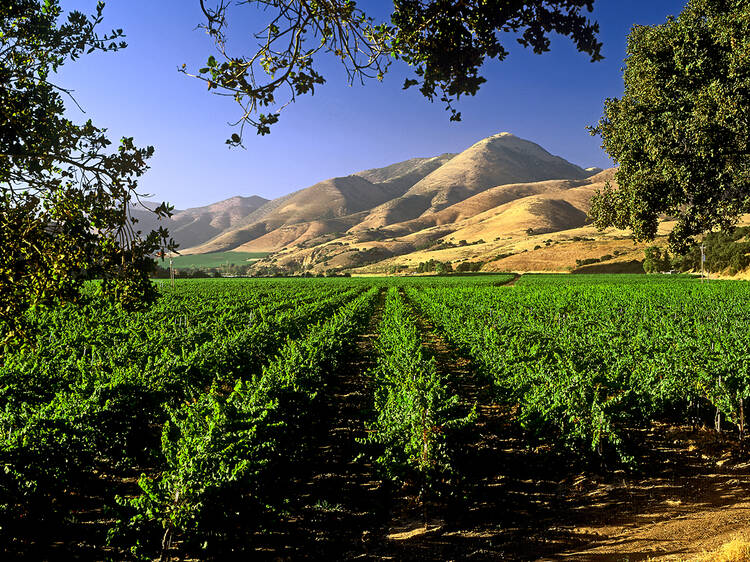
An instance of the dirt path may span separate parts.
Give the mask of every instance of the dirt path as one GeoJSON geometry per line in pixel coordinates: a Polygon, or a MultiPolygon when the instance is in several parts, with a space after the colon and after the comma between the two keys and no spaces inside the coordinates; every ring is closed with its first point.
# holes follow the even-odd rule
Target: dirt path
{"type": "Polygon", "coordinates": [[[530,448],[511,409],[493,405],[488,387],[474,374],[470,363],[448,346],[426,317],[420,315],[419,322],[425,336],[425,346],[436,357],[440,370],[449,375],[455,389],[466,403],[478,403],[478,421],[455,438],[456,472],[463,477],[462,494],[443,506],[434,506],[433,521],[442,523],[429,533],[404,534],[401,541],[388,541],[396,559],[471,560],[521,559],[526,560],[689,560],[714,549],[750,529],[750,459],[732,437],[705,430],[659,424],[641,432],[640,471],[634,474],[587,465],[544,447],[530,448]]]}
{"type": "Polygon", "coordinates": [[[272,530],[273,538],[269,541],[269,533],[264,533],[267,545],[256,553],[257,557],[276,560],[318,559],[323,560],[348,560],[366,556],[370,546],[385,529],[388,515],[389,494],[372,465],[365,457],[359,458],[362,448],[356,441],[365,435],[364,423],[371,399],[366,376],[374,361],[373,343],[384,305],[385,289],[377,297],[375,310],[367,328],[359,337],[354,351],[348,361],[332,377],[326,390],[325,404],[316,430],[320,438],[306,466],[306,478],[298,484],[299,494],[290,509],[291,515],[280,528],[272,530]]]}
{"type": "Polygon", "coordinates": [[[515,273],[514,274],[513,273],[514,277],[509,281],[503,284],[503,286],[515,286],[522,276],[521,274],[515,273]]]}
{"type": "Polygon", "coordinates": [[[559,553],[555,558],[591,561],[606,560],[689,560],[716,549],[738,536],[750,540],[750,464],[747,453],[741,449],[733,438],[719,435],[710,430],[674,427],[657,424],[644,436],[650,455],[645,459],[642,475],[634,477],[610,478],[601,477],[579,482],[582,488],[571,501],[576,503],[582,516],[571,520],[579,531],[593,535],[589,548],[559,553]],[[590,503],[588,509],[581,507],[587,498],[590,503]]]}

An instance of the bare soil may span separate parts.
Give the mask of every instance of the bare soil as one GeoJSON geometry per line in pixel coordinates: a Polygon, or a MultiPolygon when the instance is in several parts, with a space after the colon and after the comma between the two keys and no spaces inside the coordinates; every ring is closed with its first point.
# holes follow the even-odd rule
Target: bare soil
{"type": "Polygon", "coordinates": [[[715,550],[732,539],[750,534],[750,456],[734,435],[708,429],[655,423],[649,429],[640,431],[639,468],[634,474],[604,466],[586,466],[561,452],[546,448],[531,448],[519,429],[512,409],[492,404],[488,386],[478,379],[470,363],[450,348],[425,317],[421,319],[426,347],[435,355],[442,370],[450,375],[456,390],[466,403],[477,403],[478,421],[456,441],[456,472],[462,476],[462,494],[442,506],[431,504],[427,532],[419,532],[420,521],[414,520],[411,528],[391,529],[378,553],[380,559],[407,560],[601,560],[690,560],[715,550]]]}
{"type": "MultiPolygon", "coordinates": [[[[300,491],[281,523],[261,534],[247,537],[249,542],[221,559],[266,560],[578,560],[582,561],[693,560],[738,537],[750,540],[750,455],[735,435],[702,428],[658,423],[637,432],[639,469],[633,473],[602,465],[586,465],[563,452],[549,447],[532,447],[518,425],[514,409],[494,404],[490,385],[481,379],[471,362],[452,349],[426,317],[419,317],[424,343],[466,408],[477,406],[477,421],[451,438],[456,476],[445,488],[452,491],[422,504],[413,489],[397,488],[382,480],[357,440],[364,436],[372,398],[368,375],[374,363],[374,345],[384,299],[383,290],[374,314],[347,363],[330,379],[319,424],[320,437],[300,481],[292,484],[300,491]]],[[[99,509],[101,491],[92,486],[89,498],[79,498],[76,529],[50,529],[48,547],[34,554],[17,544],[14,559],[117,559],[117,552],[103,547],[108,519],[99,509]]],[[[118,487],[133,488],[134,478],[116,478],[118,487]]]]}

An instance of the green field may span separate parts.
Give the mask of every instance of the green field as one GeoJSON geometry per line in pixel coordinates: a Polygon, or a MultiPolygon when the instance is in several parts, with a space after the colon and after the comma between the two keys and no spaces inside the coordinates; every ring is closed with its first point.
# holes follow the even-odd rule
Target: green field
{"type": "Polygon", "coordinates": [[[519,279],[518,284],[524,286],[570,286],[593,285],[605,285],[610,284],[620,286],[634,284],[632,285],[651,286],[657,284],[667,284],[700,282],[700,276],[691,274],[647,274],[643,273],[633,274],[629,273],[621,274],[611,274],[607,273],[597,274],[547,274],[525,274],[519,279]]]}
{"type": "MultiPolygon", "coordinates": [[[[201,268],[212,268],[231,264],[240,265],[247,264],[249,260],[259,259],[268,256],[269,252],[218,252],[203,254],[177,255],[173,259],[173,266],[178,269],[201,268]]],[[[169,267],[169,259],[157,263],[162,267],[169,267]]]]}
{"type": "MultiPolygon", "coordinates": [[[[745,428],[744,399],[750,397],[750,284],[658,275],[534,276],[488,275],[475,277],[207,279],[157,283],[162,298],[149,311],[128,312],[98,299],[58,308],[34,316],[39,334],[34,344],[5,355],[0,371],[0,536],[12,557],[123,559],[321,558],[335,560],[378,554],[375,559],[450,559],[471,540],[471,548],[487,552],[487,559],[524,558],[573,548],[575,537],[541,548],[542,539],[574,518],[587,526],[594,479],[631,494],[653,475],[669,483],[714,474],[723,449],[741,450],[745,428]],[[405,518],[421,528],[431,521],[450,521],[452,534],[430,536],[418,543],[385,540],[390,528],[402,524],[395,517],[405,518]],[[589,484],[571,488],[582,472],[589,484]],[[700,443],[721,431],[705,450],[700,443]]],[[[665,483],[663,496],[650,483],[638,509],[662,508],[677,492],[665,483]]],[[[601,509],[622,509],[620,497],[596,496],[601,509]]]]}

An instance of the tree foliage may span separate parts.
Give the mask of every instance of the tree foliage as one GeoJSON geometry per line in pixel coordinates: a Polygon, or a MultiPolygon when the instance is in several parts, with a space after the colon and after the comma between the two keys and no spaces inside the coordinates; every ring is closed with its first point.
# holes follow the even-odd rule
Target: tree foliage
{"type": "Polygon", "coordinates": [[[695,236],[715,228],[725,229],[734,225],[739,215],[750,210],[750,120],[750,9],[747,0],[690,0],[682,13],[661,25],[634,27],[629,36],[624,76],[625,90],[623,98],[606,100],[604,116],[591,133],[602,135],[603,146],[619,166],[616,176],[619,190],[608,186],[592,200],[591,214],[600,228],[612,226],[632,229],[636,239],[654,239],[660,215],[675,217],[678,223],[670,236],[670,244],[675,250],[683,251],[695,236]]]}
{"type": "Polygon", "coordinates": [[[655,273],[668,271],[671,269],[672,265],[671,259],[668,250],[665,249],[663,254],[661,248],[657,246],[650,246],[644,249],[644,257],[643,268],[646,273],[655,273]]]}
{"type": "Polygon", "coordinates": [[[424,273],[435,272],[439,274],[443,274],[448,273],[453,271],[453,268],[450,262],[442,262],[438,260],[431,259],[425,262],[420,262],[416,270],[417,273],[424,273]]]}
{"type": "MultiPolygon", "coordinates": [[[[24,321],[25,312],[41,306],[79,299],[83,282],[93,276],[103,277],[102,290],[126,305],[134,306],[154,295],[146,273],[153,263],[149,256],[163,246],[172,247],[165,229],[142,236],[129,213],[129,205],[137,196],[137,180],[148,168],[146,161],[153,153],[153,147],[138,148],[131,138],[123,138],[114,151],[104,129],[98,128],[90,121],[78,125],[65,116],[64,98],[71,93],[53,83],[53,76],[63,64],[95,51],[115,51],[124,47],[122,29],[100,36],[94,28],[101,23],[104,4],[99,2],[94,16],[71,11],[63,21],[57,0],[6,0],[0,6],[0,345],[19,338],[29,326],[24,321]]],[[[155,210],[159,216],[169,215],[170,208],[164,203],[155,210]]]]}
{"type": "MultiPolygon", "coordinates": [[[[594,61],[601,59],[597,24],[589,20],[581,11],[593,9],[593,0],[394,0],[390,22],[377,22],[352,0],[241,0],[235,4],[266,14],[266,25],[251,35],[258,43],[258,49],[249,54],[230,53],[227,32],[231,0],[220,0],[212,5],[199,0],[207,21],[202,26],[215,41],[218,58],[212,54],[204,67],[189,75],[202,79],[210,90],[232,97],[241,106],[240,129],[227,143],[240,144],[243,125],[252,125],[260,135],[270,133],[270,126],[278,121],[279,111],[299,95],[314,93],[315,86],[326,82],[316,67],[317,54],[333,54],[344,65],[350,82],[371,78],[382,79],[394,59],[413,67],[414,76],[405,81],[404,89],[417,85],[420,92],[431,101],[437,98],[447,105],[452,120],[460,120],[460,114],[451,104],[462,95],[474,95],[485,80],[479,72],[486,59],[504,60],[510,54],[500,39],[510,34],[522,45],[540,54],[550,49],[550,33],[557,33],[571,38],[579,51],[589,54],[594,61]],[[280,104],[276,112],[263,109],[280,104]]],[[[182,72],[191,73],[184,65],[182,72]]]]}
{"type": "MultiPolygon", "coordinates": [[[[706,260],[704,266],[707,271],[713,273],[726,272],[733,275],[747,268],[750,264],[750,227],[741,227],[730,231],[712,232],[706,235],[702,241],[706,260]]],[[[683,255],[674,257],[672,261],[674,267],[682,271],[701,271],[701,253],[699,244],[693,244],[683,255]]]]}

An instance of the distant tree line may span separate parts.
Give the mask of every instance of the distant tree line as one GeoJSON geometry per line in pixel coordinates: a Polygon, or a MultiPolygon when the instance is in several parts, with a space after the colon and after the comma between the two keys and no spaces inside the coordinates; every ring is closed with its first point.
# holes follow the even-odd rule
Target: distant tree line
{"type": "MultiPolygon", "coordinates": [[[[750,264],[750,227],[742,227],[726,232],[712,232],[706,235],[703,241],[706,256],[705,269],[710,273],[727,272],[732,275],[747,268],[750,264]]],[[[660,272],[674,270],[683,272],[690,271],[699,271],[701,267],[701,254],[700,243],[695,243],[689,247],[684,254],[671,256],[667,250],[662,251],[658,246],[651,246],[645,249],[644,270],[648,273],[660,272]]]]}
{"type": "Polygon", "coordinates": [[[480,271],[485,262],[479,261],[474,262],[470,261],[466,261],[457,265],[455,271],[460,273],[465,272],[476,272],[480,271]]]}
{"type": "Polygon", "coordinates": [[[458,273],[475,272],[480,271],[485,262],[479,261],[474,262],[470,261],[465,261],[458,264],[454,268],[450,261],[444,262],[432,259],[426,262],[420,262],[416,270],[416,273],[429,273],[434,272],[440,274],[444,274],[454,272],[458,273]]]}
{"type": "Polygon", "coordinates": [[[580,267],[584,266],[598,263],[602,263],[613,259],[617,256],[621,255],[626,252],[620,250],[616,250],[611,254],[605,254],[598,258],[590,258],[576,259],[576,267],[580,267]]]}
{"type": "MultiPolygon", "coordinates": [[[[194,266],[187,268],[175,268],[175,276],[182,278],[203,278],[248,276],[252,274],[252,265],[248,264],[227,264],[214,267],[204,267],[194,266]]],[[[151,278],[170,278],[170,271],[168,267],[164,267],[156,263],[151,274],[151,278]]]]}
{"type": "Polygon", "coordinates": [[[449,261],[444,262],[437,260],[431,259],[426,262],[420,262],[416,270],[417,273],[427,273],[434,272],[440,274],[451,272],[453,271],[453,267],[449,261]]]}

